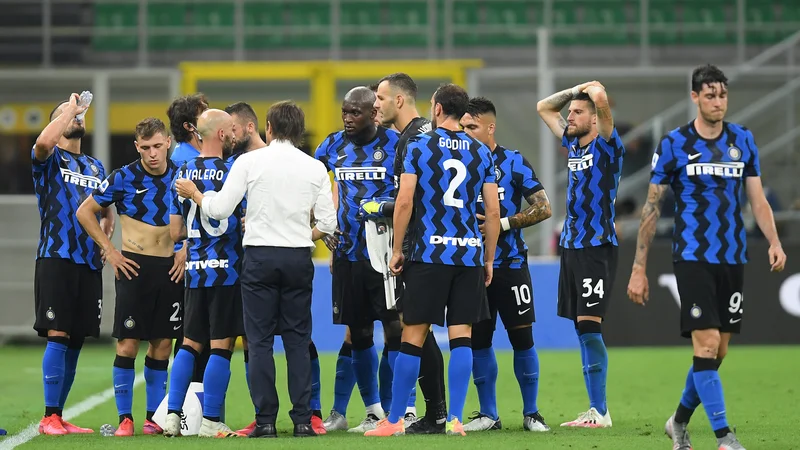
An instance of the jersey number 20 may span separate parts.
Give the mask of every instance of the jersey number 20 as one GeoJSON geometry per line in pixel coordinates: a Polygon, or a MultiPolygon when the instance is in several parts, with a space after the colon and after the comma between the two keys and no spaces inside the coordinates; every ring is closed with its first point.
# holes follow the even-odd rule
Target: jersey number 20
{"type": "MultiPolygon", "coordinates": [[[[228,225],[228,219],[220,221],[219,226],[215,227],[211,225],[209,218],[202,208],[199,209],[200,220],[200,224],[208,235],[212,237],[218,237],[222,235],[226,232],[228,225]]],[[[190,238],[200,238],[200,230],[194,228],[194,224],[197,214],[198,206],[194,201],[190,200],[190,207],[187,222],[187,236],[190,238]]],[[[212,197],[218,193],[215,191],[209,191],[204,193],[205,196],[212,197]]]]}

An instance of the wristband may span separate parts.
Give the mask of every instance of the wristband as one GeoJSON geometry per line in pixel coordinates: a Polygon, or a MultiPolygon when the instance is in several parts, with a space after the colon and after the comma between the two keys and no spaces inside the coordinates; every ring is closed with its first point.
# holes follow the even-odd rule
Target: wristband
{"type": "Polygon", "coordinates": [[[509,219],[506,217],[504,217],[500,219],[500,222],[502,231],[508,231],[510,228],[509,219]]]}
{"type": "Polygon", "coordinates": [[[580,92],[577,86],[576,86],[572,88],[571,93],[573,99],[579,95],[580,93],[580,92]]]}

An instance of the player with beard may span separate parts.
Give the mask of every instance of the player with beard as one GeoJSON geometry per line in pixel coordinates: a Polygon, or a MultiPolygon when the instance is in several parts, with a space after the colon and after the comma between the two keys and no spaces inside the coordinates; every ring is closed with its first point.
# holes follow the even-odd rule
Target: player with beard
{"type": "Polygon", "coordinates": [[[610,427],[612,423],[606,400],[606,387],[608,356],[602,335],[601,324],[608,307],[616,272],[618,243],[615,227],[615,202],[625,149],[614,123],[605,89],[599,82],[591,81],[554,94],[538,102],[537,110],[542,119],[568,150],[568,182],[566,208],[567,212],[559,244],[562,250],[558,300],[558,315],[573,320],[581,345],[584,379],[590,402],[590,409],[562,426],[595,428],[610,427]],[[562,117],[561,110],[570,103],[567,121],[562,117]]]}
{"type": "Polygon", "coordinates": [[[134,425],[132,411],[136,359],[141,339],[149,342],[144,364],[144,374],[146,386],[146,416],[143,427],[143,434],[160,434],[164,431],[153,420],[153,415],[166,394],[167,372],[172,340],[180,335],[182,326],[183,282],[186,254],[185,249],[176,253],[169,229],[170,187],[177,168],[167,157],[170,146],[170,138],[163,122],[155,117],[141,120],[135,129],[135,144],[141,158],[114,171],[83,203],[77,212],[78,219],[89,234],[103,250],[107,263],[113,268],[116,279],[116,301],[112,336],[117,339],[116,356],[113,366],[113,383],[120,424],[115,436],[134,436],[134,425]],[[97,223],[96,214],[113,204],[117,207],[122,230],[122,251],[116,249],[97,223]]]}
{"type": "MultiPolygon", "coordinates": [[[[167,413],[164,429],[164,436],[181,436],[182,407],[191,381],[195,363],[206,342],[210,342],[210,356],[204,375],[203,418],[199,436],[221,438],[237,436],[221,419],[221,411],[230,378],[230,362],[236,337],[244,335],[241,291],[238,276],[243,255],[241,226],[243,214],[241,204],[227,220],[213,221],[192,200],[179,197],[174,190],[170,190],[171,199],[170,226],[172,239],[177,242],[187,240],[186,285],[183,345],[174,360],[169,389],[167,413]]],[[[231,152],[234,146],[234,122],[226,112],[210,108],[199,117],[197,129],[204,142],[199,156],[183,164],[178,170],[176,179],[190,179],[206,196],[221,189],[233,162],[222,158],[231,152]]]]}
{"type": "MultiPolygon", "coordinates": [[[[402,130],[398,144],[394,164],[394,197],[400,188],[400,177],[404,170],[403,164],[409,138],[431,131],[432,127],[430,120],[420,116],[416,107],[417,85],[411,77],[404,73],[395,73],[384,77],[378,82],[375,106],[378,111],[378,117],[384,126],[402,130]]],[[[411,424],[407,419],[406,434],[429,434],[444,433],[447,414],[445,397],[444,364],[441,350],[435,339],[433,332],[429,332],[423,344],[423,353],[421,358],[419,384],[425,398],[426,410],[424,418],[411,424]]],[[[368,203],[362,207],[365,216],[376,214],[391,217],[393,213],[393,201],[387,201],[382,204],[368,203]]],[[[398,274],[398,310],[402,310],[402,274],[398,274]]],[[[408,234],[403,244],[404,254],[408,255],[410,240],[408,234]]],[[[417,401],[413,392],[412,399],[417,401]]]]}
{"type": "MultiPolygon", "coordinates": [[[[373,339],[373,321],[382,320],[390,365],[399,350],[401,329],[397,312],[386,308],[382,275],[372,268],[367,251],[365,229],[359,217],[359,207],[362,200],[388,196],[392,190],[392,164],[399,136],[397,132],[375,125],[375,94],[366,87],[355,87],[347,93],[342,104],[342,118],[344,130],[329,135],[317,148],[315,155],[335,176],[333,196],[338,212],[338,239],[329,239],[325,242],[332,251],[332,284],[334,323],[348,325],[351,343],[345,341],[340,352],[340,361],[352,353],[352,369],[367,410],[367,417],[360,425],[348,431],[362,433],[373,428],[385,414],[380,401],[377,376],[379,362],[373,339]]],[[[335,400],[331,414],[323,424],[327,431],[347,428],[346,411],[352,388],[346,367],[341,372],[337,361],[337,377],[335,385],[335,400]]]]}
{"type": "MultiPolygon", "coordinates": [[[[39,434],[60,435],[71,433],[93,433],[91,429],[78,427],[63,420],[62,411],[75,377],[79,355],[86,336],[99,337],[102,302],[102,264],[100,249],[77,220],[76,213],[79,206],[105,178],[105,171],[101,162],[81,152],[81,139],[85,133],[85,121],[76,117],[85,112],[89,105],[79,105],[79,94],[72,94],[68,100],[57,105],[50,114],[50,122],[37,138],[31,154],[34,187],[39,209],[41,225],[35,272],[35,303],[36,319],[34,328],[40,336],[48,338],[42,361],[45,413],[39,425],[39,434]]],[[[108,239],[112,236],[114,227],[114,214],[107,208],[102,208],[91,219],[108,239]]]]}
{"type": "MultiPolygon", "coordinates": [[[[231,117],[236,125],[234,129],[234,134],[236,141],[228,161],[232,164],[238,157],[247,152],[263,148],[267,146],[261,137],[256,113],[248,103],[238,102],[228,106],[224,109],[231,117]]],[[[317,434],[325,434],[326,430],[323,426],[321,412],[320,367],[318,353],[316,347],[312,341],[309,347],[312,370],[312,393],[311,404],[312,414],[311,423],[312,427],[317,434]]],[[[242,340],[246,378],[249,387],[249,354],[246,336],[242,336],[242,340]]],[[[256,421],[253,421],[250,425],[236,432],[243,435],[248,435],[256,428],[256,421]]],[[[246,208],[246,199],[242,201],[243,215],[246,208]]]]}

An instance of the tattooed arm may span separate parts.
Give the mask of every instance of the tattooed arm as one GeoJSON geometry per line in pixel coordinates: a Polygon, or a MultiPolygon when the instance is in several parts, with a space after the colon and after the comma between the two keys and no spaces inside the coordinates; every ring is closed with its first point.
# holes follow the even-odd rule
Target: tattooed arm
{"type": "Polygon", "coordinates": [[[656,231],[656,225],[660,215],[666,191],[668,186],[664,184],[657,184],[651,183],[649,187],[647,200],[642,212],[640,227],[638,232],[637,245],[632,271],[627,291],[629,298],[634,302],[638,304],[644,305],[649,298],[649,287],[646,275],[646,262],[648,252],[656,231]]]}
{"type": "Polygon", "coordinates": [[[590,83],[583,83],[572,88],[563,90],[552,95],[542,100],[537,103],[537,111],[542,119],[558,139],[562,137],[567,126],[567,122],[561,114],[561,110],[579,93],[583,91],[590,83]]]}
{"type": "Polygon", "coordinates": [[[550,202],[544,190],[542,189],[528,196],[527,200],[530,206],[524,210],[512,216],[501,219],[501,223],[503,230],[525,228],[539,223],[551,217],[552,214],[550,202]]]}
{"type": "Polygon", "coordinates": [[[610,106],[605,89],[599,82],[594,82],[585,88],[584,92],[588,94],[594,104],[597,117],[596,123],[598,134],[608,141],[613,133],[614,124],[610,106]]]}

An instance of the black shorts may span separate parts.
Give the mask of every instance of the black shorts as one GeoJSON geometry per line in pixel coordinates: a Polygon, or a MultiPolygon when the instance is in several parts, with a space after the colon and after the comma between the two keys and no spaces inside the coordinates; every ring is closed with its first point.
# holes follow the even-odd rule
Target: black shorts
{"type": "Polygon", "coordinates": [[[494,330],[498,313],[506,329],[532,324],[535,320],[532,284],[529,270],[527,266],[519,269],[505,268],[494,268],[492,281],[490,285],[486,288],[490,318],[494,330]]]}
{"type": "Polygon", "coordinates": [[[167,338],[174,339],[182,336],[183,283],[176,283],[170,280],[169,271],[173,264],[174,257],[158,257],[142,255],[123,251],[124,256],[134,261],[139,265],[138,276],[129,280],[123,274],[115,281],[116,293],[116,301],[112,336],[118,339],[129,339],[150,340],[167,338]]]}
{"type": "Polygon", "coordinates": [[[403,323],[408,325],[433,324],[444,326],[446,317],[447,326],[479,323],[486,318],[488,314],[484,270],[482,266],[473,267],[413,262],[404,269],[405,291],[403,301],[403,323]]]}
{"type": "Polygon", "coordinates": [[[611,295],[616,274],[618,251],[617,246],[606,244],[601,246],[578,249],[562,249],[558,290],[558,316],[576,321],[578,316],[592,316],[604,318],[606,314],[611,295]]]}
{"type": "Polygon", "coordinates": [[[234,338],[244,334],[241,291],[240,283],[229,286],[221,286],[194,288],[185,289],[184,308],[184,336],[193,341],[206,345],[211,340],[234,338]]]}
{"type": "Polygon", "coordinates": [[[721,332],[740,333],[743,314],[743,292],[744,264],[714,264],[690,261],[674,262],[674,268],[681,305],[681,335],[690,339],[692,331],[706,329],[717,329],[721,332]]]}
{"type": "Polygon", "coordinates": [[[48,330],[65,331],[69,336],[80,337],[99,337],[102,312],[102,297],[103,291],[101,270],[92,270],[87,264],[77,264],[68,259],[52,258],[41,258],[36,260],[34,288],[36,321],[33,327],[41,337],[46,337],[48,330]]]}
{"type": "Polygon", "coordinates": [[[369,261],[349,261],[343,258],[335,258],[333,262],[332,289],[333,317],[334,323],[346,325],[352,328],[361,328],[372,325],[375,320],[379,320],[385,323],[392,321],[399,320],[398,312],[394,310],[387,310],[383,280],[383,276],[373,269],[369,261]]]}

